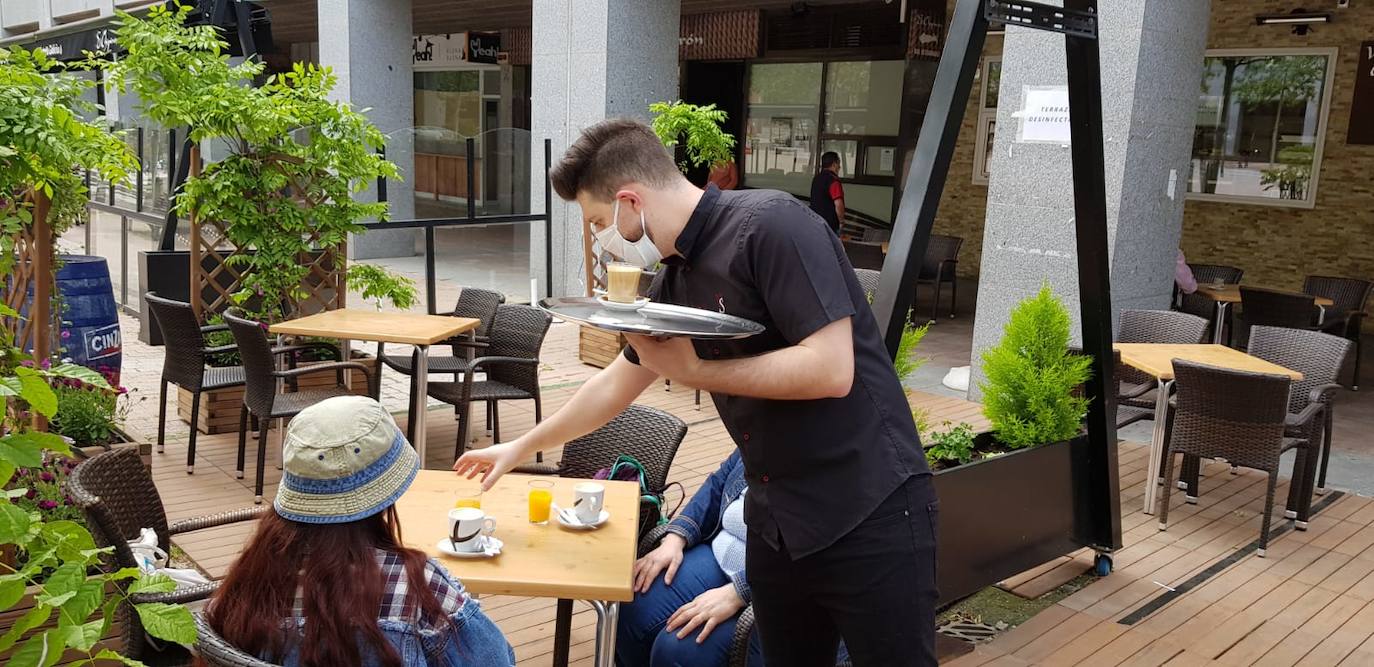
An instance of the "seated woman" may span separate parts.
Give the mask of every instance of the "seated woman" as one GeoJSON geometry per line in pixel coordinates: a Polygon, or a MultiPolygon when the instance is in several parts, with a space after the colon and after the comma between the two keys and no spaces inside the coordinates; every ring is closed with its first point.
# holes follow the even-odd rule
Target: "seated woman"
{"type": "MultiPolygon", "coordinates": [[[[668,531],[657,548],[634,563],[633,579],[636,599],[620,609],[616,656],[618,667],[647,667],[709,666],[726,665],[738,615],[750,602],[750,590],[744,575],[746,534],[742,508],[747,487],[741,455],[737,449],[705,482],[679,514],[667,526],[668,531]]],[[[749,666],[763,665],[757,631],[751,636],[749,666]]]]}
{"type": "Polygon", "coordinates": [[[419,551],[404,547],[394,503],[409,487],[420,467],[416,453],[381,405],[366,397],[337,397],[307,408],[290,422],[283,447],[283,479],[272,508],[262,517],[257,531],[209,604],[207,622],[229,643],[264,660],[294,667],[332,667],[336,665],[482,667],[514,664],[514,652],[501,633],[444,567],[419,551]]]}

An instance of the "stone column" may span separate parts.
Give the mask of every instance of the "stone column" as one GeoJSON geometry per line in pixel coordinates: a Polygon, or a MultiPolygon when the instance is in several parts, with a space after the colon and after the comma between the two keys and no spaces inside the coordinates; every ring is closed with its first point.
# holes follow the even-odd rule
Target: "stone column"
{"type": "MultiPolygon", "coordinates": [[[[680,30],[680,0],[533,0],[531,179],[531,211],[544,211],[543,141],[551,139],[553,160],[557,161],[581,129],[610,117],[633,116],[647,119],[649,103],[678,98],[678,38],[680,30]]],[[[562,202],[555,194],[552,198],[553,293],[561,295],[579,295],[583,293],[581,215],[576,204],[562,202]]],[[[540,277],[541,294],[545,269],[545,231],[537,225],[531,232],[531,275],[540,277]]]]}
{"type": "MultiPolygon", "coordinates": [[[[1099,4],[1104,144],[1113,309],[1167,309],[1171,295],[1209,19],[1209,0],[1104,0],[1099,4]]],[[[981,353],[999,341],[1012,308],[1047,281],[1072,314],[1075,341],[1080,335],[1071,161],[1069,145],[1017,141],[1027,87],[1066,86],[1064,37],[1052,33],[1009,26],[1005,40],[997,126],[991,169],[973,347],[972,397],[980,396],[981,353]]]]}
{"type": "MultiPolygon", "coordinates": [[[[387,158],[399,166],[402,179],[388,181],[386,187],[391,219],[414,219],[413,180],[414,164],[413,113],[412,24],[411,0],[319,0],[317,12],[320,39],[318,54],[320,65],[331,67],[338,80],[333,96],[357,109],[370,109],[366,115],[387,137],[387,158]]],[[[415,230],[370,231],[352,239],[349,253],[356,259],[414,256],[419,232],[415,230]]],[[[373,202],[377,196],[375,185],[354,195],[373,202]]]]}

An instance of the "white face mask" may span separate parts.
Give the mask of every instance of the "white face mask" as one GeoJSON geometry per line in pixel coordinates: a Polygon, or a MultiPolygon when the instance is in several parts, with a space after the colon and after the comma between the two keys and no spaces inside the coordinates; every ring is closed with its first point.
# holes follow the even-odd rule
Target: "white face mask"
{"type": "Polygon", "coordinates": [[[639,240],[632,242],[627,241],[620,232],[618,226],[618,215],[620,200],[616,198],[613,208],[612,222],[604,228],[594,233],[595,238],[604,250],[619,259],[644,269],[652,268],[662,260],[661,254],[648,235],[643,210],[640,214],[642,235],[639,240]]]}

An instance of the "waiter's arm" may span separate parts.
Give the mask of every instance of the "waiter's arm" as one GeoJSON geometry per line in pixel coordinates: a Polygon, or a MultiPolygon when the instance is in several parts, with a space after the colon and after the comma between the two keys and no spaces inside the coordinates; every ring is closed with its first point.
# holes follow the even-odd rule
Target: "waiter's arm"
{"type": "Polygon", "coordinates": [[[844,397],[851,392],[854,374],[854,358],[851,317],[844,317],[825,325],[795,345],[752,357],[723,360],[703,360],[698,358],[690,343],[683,339],[661,341],[641,336],[627,336],[639,357],[640,363],[655,373],[691,387],[716,393],[776,400],[808,400],[844,397]]]}

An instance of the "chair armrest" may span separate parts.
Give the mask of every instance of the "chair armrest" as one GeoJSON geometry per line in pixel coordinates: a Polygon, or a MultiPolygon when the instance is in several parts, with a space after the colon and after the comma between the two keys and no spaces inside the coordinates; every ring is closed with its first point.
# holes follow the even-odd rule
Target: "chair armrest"
{"type": "Polygon", "coordinates": [[[1125,399],[1132,399],[1141,397],[1153,390],[1158,388],[1149,384],[1142,384],[1140,385],[1128,385],[1130,388],[1118,394],[1118,400],[1125,399]]]}
{"type": "Polygon", "coordinates": [[[129,601],[135,604],[154,603],[162,603],[180,605],[207,599],[216,592],[220,585],[220,581],[212,581],[207,583],[180,589],[164,593],[137,593],[129,596],[129,601]]]}
{"type": "Polygon", "coordinates": [[[479,349],[490,348],[489,337],[479,337],[475,340],[470,338],[459,336],[443,340],[439,344],[445,344],[460,347],[479,349]]]}
{"type": "Polygon", "coordinates": [[[200,327],[200,333],[203,335],[216,332],[229,331],[229,326],[226,324],[218,324],[208,325],[200,327]]]}
{"type": "Polygon", "coordinates": [[[208,355],[211,354],[219,354],[233,352],[237,351],[237,344],[230,344],[228,345],[216,346],[203,348],[203,353],[208,355]]]}
{"type": "Polygon", "coordinates": [[[1341,387],[1336,384],[1324,384],[1313,388],[1310,393],[1308,405],[1298,414],[1289,414],[1285,419],[1285,427],[1305,427],[1311,424],[1313,420],[1330,409],[1336,393],[1341,387]]]}
{"type": "Polygon", "coordinates": [[[176,535],[260,518],[268,509],[264,506],[249,508],[245,508],[177,521],[171,524],[168,528],[169,535],[176,535]]]}
{"type": "Polygon", "coordinates": [[[272,348],[273,354],[283,354],[315,349],[321,350],[325,350],[331,353],[334,359],[338,360],[342,358],[342,353],[336,345],[321,341],[311,341],[313,342],[294,343],[289,345],[277,346],[272,348]]]}
{"type": "Polygon", "coordinates": [[[561,471],[561,467],[555,464],[545,464],[538,463],[534,464],[527,464],[515,467],[511,472],[525,474],[555,476],[560,475],[561,471]]]}
{"type": "Polygon", "coordinates": [[[669,533],[667,523],[656,526],[644,534],[639,541],[637,555],[641,557],[656,548],[661,540],[669,533]]]}
{"type": "Polygon", "coordinates": [[[753,608],[751,603],[742,611],[738,617],[731,642],[728,660],[729,667],[747,667],[748,663],[750,638],[753,631],[755,621],[753,608]]]}
{"type": "Polygon", "coordinates": [[[469,365],[469,378],[480,366],[507,364],[536,366],[540,363],[539,359],[529,359],[517,357],[495,356],[488,357],[480,357],[473,360],[469,365]]]}
{"type": "Polygon", "coordinates": [[[353,369],[362,371],[371,379],[374,369],[360,362],[328,362],[292,369],[273,371],[273,377],[291,378],[310,373],[326,371],[334,371],[348,369],[353,369]]]}

